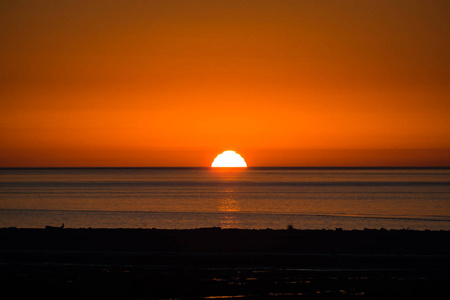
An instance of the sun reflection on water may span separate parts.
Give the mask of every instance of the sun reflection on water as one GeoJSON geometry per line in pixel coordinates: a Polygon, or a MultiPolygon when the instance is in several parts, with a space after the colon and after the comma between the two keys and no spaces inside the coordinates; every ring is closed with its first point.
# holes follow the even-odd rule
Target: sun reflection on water
{"type": "Polygon", "coordinates": [[[240,205],[238,198],[236,194],[233,189],[229,189],[222,191],[223,196],[220,201],[218,209],[220,213],[221,211],[220,218],[220,227],[225,228],[231,228],[239,226],[239,222],[235,214],[241,210],[240,205]]]}

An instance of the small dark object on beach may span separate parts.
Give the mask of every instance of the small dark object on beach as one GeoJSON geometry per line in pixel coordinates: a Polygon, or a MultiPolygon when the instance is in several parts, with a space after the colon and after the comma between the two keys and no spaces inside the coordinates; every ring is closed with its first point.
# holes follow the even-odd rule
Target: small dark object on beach
{"type": "Polygon", "coordinates": [[[60,227],[48,226],[45,227],[46,230],[62,230],[64,227],[64,222],[60,227]]]}

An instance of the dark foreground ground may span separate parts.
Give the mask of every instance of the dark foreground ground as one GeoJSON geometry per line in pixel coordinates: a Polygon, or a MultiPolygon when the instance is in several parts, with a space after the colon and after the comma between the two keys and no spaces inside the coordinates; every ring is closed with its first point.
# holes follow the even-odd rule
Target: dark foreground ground
{"type": "Polygon", "coordinates": [[[0,229],[0,289],[2,295],[13,294],[15,299],[50,298],[55,299],[106,298],[129,299],[266,298],[341,299],[408,299],[415,297],[426,299],[450,299],[450,231],[371,230],[359,231],[303,230],[221,230],[217,228],[191,230],[89,229],[0,229]]]}

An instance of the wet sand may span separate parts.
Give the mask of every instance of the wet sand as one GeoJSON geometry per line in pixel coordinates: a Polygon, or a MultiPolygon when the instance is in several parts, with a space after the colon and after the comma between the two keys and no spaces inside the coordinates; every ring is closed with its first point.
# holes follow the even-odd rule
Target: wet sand
{"type": "Polygon", "coordinates": [[[450,283],[450,231],[373,230],[357,231],[323,230],[239,230],[214,228],[191,230],[123,229],[12,229],[0,229],[0,286],[4,294],[10,292],[19,297],[40,297],[64,299],[97,298],[140,299],[171,298],[189,299],[194,298],[282,298],[291,297],[337,299],[397,299],[418,296],[432,298],[448,296],[450,283]]]}

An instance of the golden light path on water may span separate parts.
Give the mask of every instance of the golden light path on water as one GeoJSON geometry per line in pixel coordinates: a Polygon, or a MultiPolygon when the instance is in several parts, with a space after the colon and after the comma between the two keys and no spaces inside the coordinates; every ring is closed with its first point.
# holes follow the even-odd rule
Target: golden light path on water
{"type": "Polygon", "coordinates": [[[239,222],[236,218],[235,213],[241,211],[239,200],[235,194],[233,189],[227,189],[222,191],[223,197],[220,202],[218,210],[222,213],[220,216],[220,224],[222,228],[229,228],[238,227],[239,222]]]}

